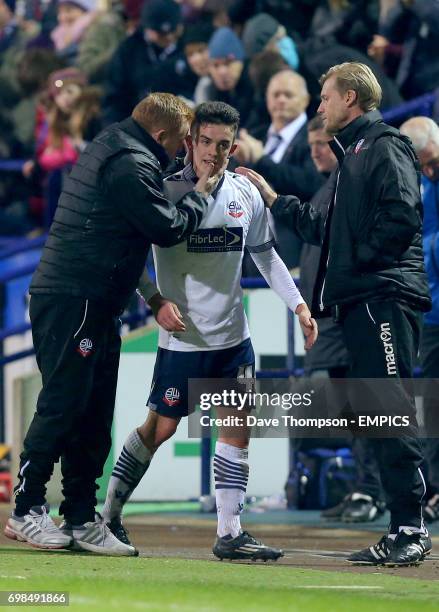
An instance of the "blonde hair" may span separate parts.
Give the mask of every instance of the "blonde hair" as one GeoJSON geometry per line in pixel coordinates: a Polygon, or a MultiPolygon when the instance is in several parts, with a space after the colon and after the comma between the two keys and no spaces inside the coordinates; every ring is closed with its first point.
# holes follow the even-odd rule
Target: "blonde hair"
{"type": "Polygon", "coordinates": [[[180,132],[182,128],[184,121],[191,123],[193,118],[193,112],[189,106],[182,100],[173,94],[165,93],[152,93],[138,103],[132,112],[132,118],[140,124],[147,132],[151,133],[159,129],[164,129],[171,132],[180,132]]]}
{"type": "Polygon", "coordinates": [[[331,67],[328,71],[321,76],[319,80],[320,85],[323,85],[329,78],[334,76],[336,79],[336,86],[340,93],[344,93],[350,90],[356,91],[358,104],[364,112],[375,110],[379,107],[382,97],[382,89],[371,69],[365,64],[354,62],[346,62],[331,67]]]}

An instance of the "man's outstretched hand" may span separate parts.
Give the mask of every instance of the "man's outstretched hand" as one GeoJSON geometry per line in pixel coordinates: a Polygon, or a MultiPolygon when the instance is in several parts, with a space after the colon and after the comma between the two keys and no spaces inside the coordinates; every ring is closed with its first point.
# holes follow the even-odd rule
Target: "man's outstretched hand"
{"type": "Polygon", "coordinates": [[[300,304],[296,309],[295,314],[298,316],[300,325],[303,333],[305,337],[305,349],[307,350],[311,349],[317,339],[318,335],[318,328],[317,323],[313,317],[312,319],[308,306],[305,304],[300,304]]]}
{"type": "Polygon", "coordinates": [[[260,193],[267,207],[270,208],[278,197],[278,195],[271,187],[265,179],[259,174],[253,170],[242,166],[236,168],[235,172],[242,175],[246,177],[256,186],[260,193]]]}

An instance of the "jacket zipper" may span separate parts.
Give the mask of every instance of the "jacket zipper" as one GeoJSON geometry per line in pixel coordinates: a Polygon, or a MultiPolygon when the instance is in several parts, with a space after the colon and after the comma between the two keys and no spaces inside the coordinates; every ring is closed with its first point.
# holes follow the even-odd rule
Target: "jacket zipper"
{"type": "MultiPolygon", "coordinates": [[[[326,275],[328,267],[330,255],[329,242],[329,235],[328,237],[328,253],[326,265],[326,270],[325,277],[323,281],[320,297],[320,302],[319,307],[322,312],[324,309],[323,298],[323,294],[325,286],[326,280],[326,275]]],[[[340,168],[337,175],[336,187],[334,196],[334,200],[333,209],[336,204],[337,193],[339,181],[340,172],[340,168]]],[[[334,140],[338,146],[342,149],[344,155],[345,154],[345,150],[339,141],[334,136],[334,140]]],[[[326,229],[326,225],[328,217],[326,217],[325,224],[325,231],[326,229]]]]}

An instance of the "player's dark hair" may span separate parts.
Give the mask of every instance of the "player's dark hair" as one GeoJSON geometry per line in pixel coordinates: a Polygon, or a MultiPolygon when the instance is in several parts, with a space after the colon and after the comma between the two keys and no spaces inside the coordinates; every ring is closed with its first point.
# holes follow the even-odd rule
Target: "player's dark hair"
{"type": "Polygon", "coordinates": [[[194,112],[194,118],[191,127],[191,133],[193,137],[198,135],[200,126],[204,124],[226,125],[232,127],[234,134],[236,134],[240,120],[239,112],[231,106],[223,102],[217,101],[208,101],[197,106],[194,112]]]}

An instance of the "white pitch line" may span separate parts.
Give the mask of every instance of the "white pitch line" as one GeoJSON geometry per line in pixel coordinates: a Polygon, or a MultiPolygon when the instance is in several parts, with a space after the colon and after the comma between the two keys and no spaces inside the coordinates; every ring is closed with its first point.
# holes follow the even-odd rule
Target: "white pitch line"
{"type": "Polygon", "coordinates": [[[341,551],[313,549],[284,549],[284,553],[292,553],[320,555],[349,555],[352,551],[341,551]]]}
{"type": "MultiPolygon", "coordinates": [[[[294,555],[299,554],[305,554],[312,557],[318,557],[327,559],[340,560],[347,559],[345,558],[354,552],[354,550],[346,551],[332,551],[326,550],[304,549],[283,549],[286,554],[286,558],[294,558],[294,555]]],[[[425,561],[430,562],[439,560],[439,555],[434,553],[426,556],[425,561]]]]}
{"type": "Polygon", "coordinates": [[[5,579],[21,579],[23,580],[28,579],[24,576],[16,575],[0,575],[0,578],[5,579]]]}
{"type": "Polygon", "coordinates": [[[354,590],[381,590],[385,587],[380,586],[356,585],[299,585],[295,585],[291,588],[298,589],[331,589],[354,590]]]}

